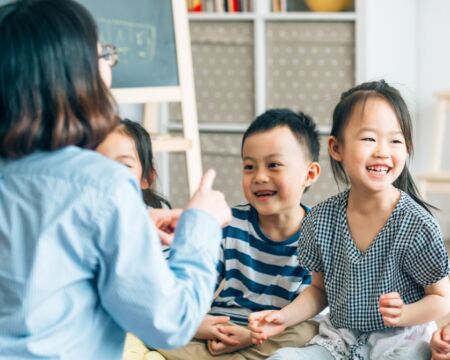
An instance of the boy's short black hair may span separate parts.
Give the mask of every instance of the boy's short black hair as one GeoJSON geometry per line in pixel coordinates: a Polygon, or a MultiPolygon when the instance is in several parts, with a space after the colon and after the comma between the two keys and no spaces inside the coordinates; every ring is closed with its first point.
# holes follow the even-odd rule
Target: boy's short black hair
{"type": "Polygon", "coordinates": [[[308,150],[310,159],[315,162],[319,162],[320,146],[319,133],[312,118],[302,112],[295,113],[294,111],[287,109],[271,109],[266,111],[255,119],[244,133],[241,146],[241,157],[245,140],[250,136],[256,133],[266,132],[276,127],[280,127],[284,126],[288,127],[299,142],[302,145],[308,150]]]}

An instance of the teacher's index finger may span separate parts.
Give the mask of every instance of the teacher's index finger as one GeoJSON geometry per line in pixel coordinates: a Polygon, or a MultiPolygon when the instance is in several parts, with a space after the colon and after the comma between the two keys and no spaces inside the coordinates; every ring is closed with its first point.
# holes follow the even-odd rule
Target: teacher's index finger
{"type": "Polygon", "coordinates": [[[211,169],[210,169],[206,171],[202,178],[199,186],[199,190],[202,191],[206,191],[211,190],[216,176],[216,174],[215,170],[211,169]]]}

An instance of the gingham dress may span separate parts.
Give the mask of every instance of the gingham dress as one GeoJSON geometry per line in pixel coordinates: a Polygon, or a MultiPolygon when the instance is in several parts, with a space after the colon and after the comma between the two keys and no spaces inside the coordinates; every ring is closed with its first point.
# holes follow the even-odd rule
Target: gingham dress
{"type": "MultiPolygon", "coordinates": [[[[299,264],[315,272],[323,272],[330,313],[330,325],[337,329],[344,328],[359,334],[366,334],[362,337],[366,339],[368,333],[385,329],[378,305],[380,295],[392,292],[399,292],[405,304],[416,302],[424,297],[424,287],[437,282],[449,274],[449,262],[439,226],[433,217],[407,194],[402,191],[399,201],[386,223],[368,249],[363,252],[356,247],[349,232],[346,212],[349,189],[317,205],[305,218],[299,243],[299,264]]],[[[358,334],[357,341],[361,342],[361,338],[358,334]]]]}

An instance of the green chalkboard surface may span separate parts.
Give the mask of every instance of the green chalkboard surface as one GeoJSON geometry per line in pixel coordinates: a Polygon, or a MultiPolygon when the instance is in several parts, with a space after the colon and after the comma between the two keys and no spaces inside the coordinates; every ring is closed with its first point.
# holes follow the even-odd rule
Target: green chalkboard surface
{"type": "MultiPolygon", "coordinates": [[[[119,53],[119,63],[113,70],[113,88],[155,87],[164,86],[179,86],[177,62],[177,58],[172,11],[172,0],[77,0],[91,11],[97,22],[100,34],[100,42],[115,45],[119,53]]],[[[12,1],[0,0],[0,6],[12,1]]]]}
{"type": "Polygon", "coordinates": [[[113,88],[147,87],[160,86],[175,86],[179,84],[178,77],[175,40],[172,11],[172,1],[168,0],[77,0],[89,9],[96,19],[99,29],[101,42],[113,44],[117,47],[119,55],[119,62],[113,71],[113,88]]]}

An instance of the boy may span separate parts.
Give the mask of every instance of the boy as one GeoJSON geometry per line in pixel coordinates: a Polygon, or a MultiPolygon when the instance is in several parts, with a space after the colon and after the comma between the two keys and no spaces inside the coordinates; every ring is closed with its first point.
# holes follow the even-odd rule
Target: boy
{"type": "Polygon", "coordinates": [[[297,296],[311,281],[310,273],[306,269],[298,267],[297,246],[302,221],[308,209],[300,203],[305,190],[316,181],[320,173],[319,156],[319,135],[311,118],[303,113],[298,114],[286,109],[275,109],[267,111],[252,122],[243,137],[241,149],[243,164],[243,192],[249,204],[232,208],[232,220],[224,230],[218,273],[218,286],[223,280],[223,287],[213,303],[210,311],[201,324],[193,341],[185,347],[172,351],[158,350],[169,360],[184,359],[264,359],[277,349],[292,344],[303,346],[317,333],[317,326],[314,322],[308,321],[287,329],[281,334],[260,345],[252,345],[246,317],[253,311],[282,308],[297,296]]]}

